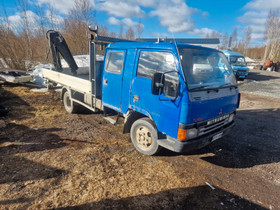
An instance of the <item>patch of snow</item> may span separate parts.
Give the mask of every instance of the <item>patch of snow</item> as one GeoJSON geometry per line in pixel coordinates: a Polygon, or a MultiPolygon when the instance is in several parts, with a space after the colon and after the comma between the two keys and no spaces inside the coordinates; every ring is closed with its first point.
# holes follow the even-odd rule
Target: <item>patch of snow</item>
{"type": "Polygon", "coordinates": [[[255,62],[255,60],[248,57],[245,57],[246,62],[255,62]]]}
{"type": "Polygon", "coordinates": [[[42,88],[38,89],[31,89],[32,92],[48,92],[48,89],[46,88],[42,88]]]}
{"type": "Polygon", "coordinates": [[[33,79],[33,83],[43,86],[46,86],[42,73],[42,69],[45,68],[49,69],[53,68],[53,65],[51,64],[43,64],[41,63],[36,66],[30,69],[30,74],[33,75],[34,81],[33,79]]]}
{"type": "MultiPolygon", "coordinates": [[[[45,68],[49,69],[54,68],[53,64],[47,63],[49,64],[43,64],[41,63],[31,69],[31,73],[29,74],[33,75],[34,79],[34,83],[42,86],[46,86],[45,82],[42,76],[42,69],[45,68]]],[[[79,68],[77,71],[77,74],[88,74],[89,68],[90,59],[89,55],[75,55],[77,56],[73,56],[79,68]]],[[[63,59],[62,58],[61,63],[63,68],[69,68],[69,67],[65,60],[63,59]]],[[[100,55],[96,55],[96,60],[98,61],[102,61],[104,60],[104,56],[100,55]]]]}

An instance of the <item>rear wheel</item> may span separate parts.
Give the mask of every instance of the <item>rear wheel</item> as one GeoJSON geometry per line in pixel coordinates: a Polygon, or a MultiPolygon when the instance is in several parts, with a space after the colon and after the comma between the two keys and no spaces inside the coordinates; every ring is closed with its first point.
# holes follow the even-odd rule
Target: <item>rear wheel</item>
{"type": "Polygon", "coordinates": [[[157,131],[152,121],[148,118],[142,118],[137,120],[133,123],[130,131],[131,139],[136,149],[140,152],[147,155],[153,155],[159,152],[161,148],[158,144],[157,141],[158,138],[157,131]]]}
{"type": "Polygon", "coordinates": [[[77,113],[79,107],[78,104],[77,104],[70,99],[70,95],[69,91],[66,91],[63,96],[63,102],[65,109],[67,112],[72,114],[73,113],[77,113]]]}

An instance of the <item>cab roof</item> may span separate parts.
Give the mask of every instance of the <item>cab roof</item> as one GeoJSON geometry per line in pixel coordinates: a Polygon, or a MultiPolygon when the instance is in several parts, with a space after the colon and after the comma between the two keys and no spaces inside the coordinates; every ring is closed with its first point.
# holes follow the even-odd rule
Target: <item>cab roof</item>
{"type": "Polygon", "coordinates": [[[237,52],[229,50],[225,50],[221,51],[226,55],[231,56],[238,56],[245,57],[243,55],[237,52]]]}
{"type": "Polygon", "coordinates": [[[116,42],[108,45],[107,48],[142,48],[157,49],[161,49],[176,50],[176,44],[177,46],[178,47],[183,47],[197,49],[201,49],[218,51],[218,50],[211,48],[186,44],[181,43],[167,42],[116,42]]]}

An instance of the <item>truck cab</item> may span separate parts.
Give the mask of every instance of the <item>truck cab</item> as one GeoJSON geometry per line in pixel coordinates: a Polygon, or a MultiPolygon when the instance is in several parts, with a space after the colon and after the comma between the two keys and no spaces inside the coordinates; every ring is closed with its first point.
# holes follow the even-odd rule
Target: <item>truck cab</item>
{"type": "Polygon", "coordinates": [[[152,155],[158,152],[161,147],[177,152],[189,151],[203,147],[225,135],[234,124],[236,111],[239,104],[240,96],[233,72],[224,54],[218,50],[183,44],[163,42],[149,43],[120,42],[110,44],[106,47],[104,69],[102,79],[102,106],[116,110],[125,116],[124,132],[130,132],[132,141],[137,150],[145,154],[152,155]]]}
{"type": "Polygon", "coordinates": [[[239,80],[244,80],[247,76],[249,72],[249,68],[248,68],[244,57],[242,54],[229,50],[224,50],[223,52],[226,56],[230,64],[235,75],[238,81],[239,80]]]}

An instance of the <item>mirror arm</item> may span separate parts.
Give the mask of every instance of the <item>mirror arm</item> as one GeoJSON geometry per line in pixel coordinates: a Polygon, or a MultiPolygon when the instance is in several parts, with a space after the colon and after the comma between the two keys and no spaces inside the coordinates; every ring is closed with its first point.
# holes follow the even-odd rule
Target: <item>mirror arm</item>
{"type": "Polygon", "coordinates": [[[164,87],[163,83],[155,83],[156,87],[161,88],[163,88],[164,87]]]}

